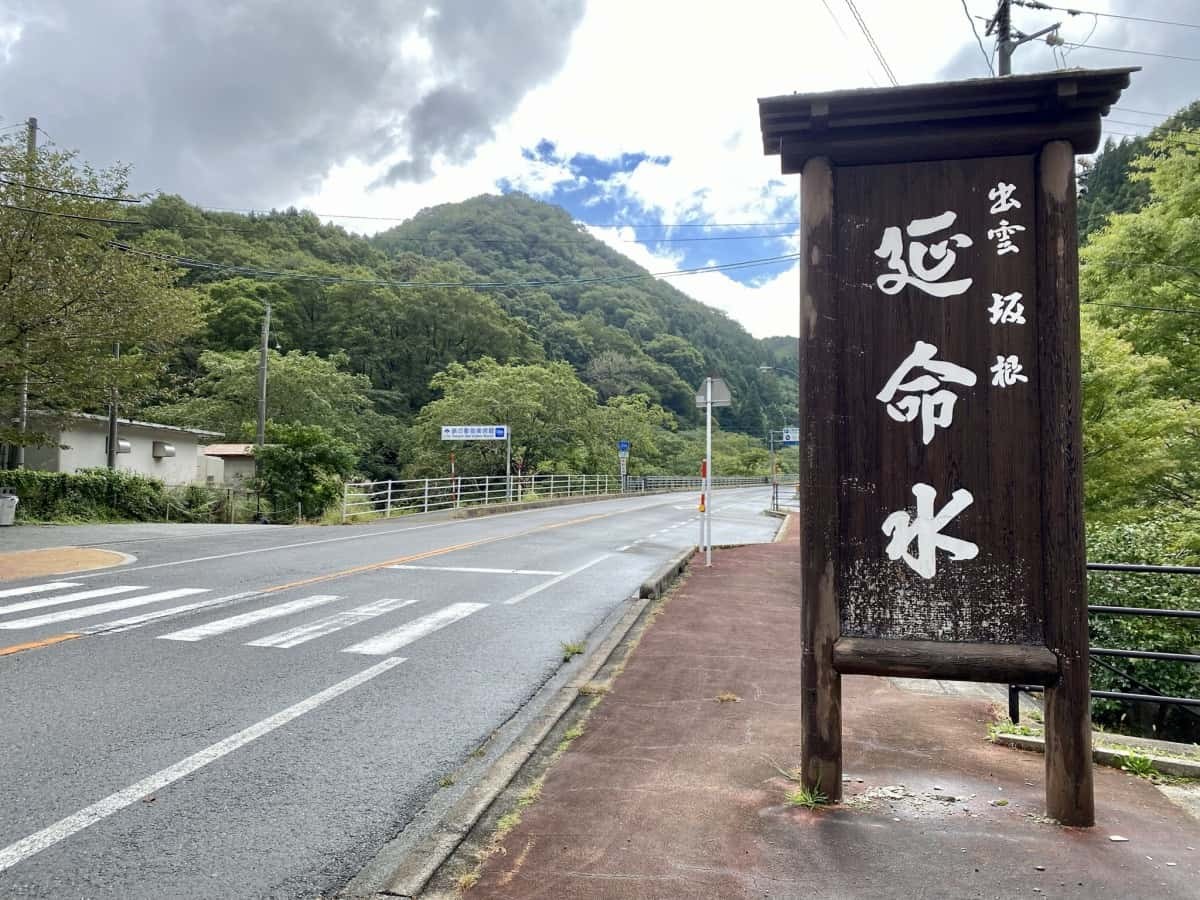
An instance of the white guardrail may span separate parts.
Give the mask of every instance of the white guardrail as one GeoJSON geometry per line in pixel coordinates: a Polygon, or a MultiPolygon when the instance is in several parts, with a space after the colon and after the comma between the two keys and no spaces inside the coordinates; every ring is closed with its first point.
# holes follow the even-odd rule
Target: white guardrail
{"type": "MultiPolygon", "coordinates": [[[[491,476],[417,479],[345,483],[342,507],[342,520],[387,518],[409,514],[489,504],[610,494],[638,494],[653,491],[701,491],[702,479],[697,477],[651,476],[627,476],[622,491],[622,479],[615,475],[545,475],[524,476],[491,476]]],[[[713,489],[768,485],[767,476],[748,477],[713,477],[713,489]]]]}

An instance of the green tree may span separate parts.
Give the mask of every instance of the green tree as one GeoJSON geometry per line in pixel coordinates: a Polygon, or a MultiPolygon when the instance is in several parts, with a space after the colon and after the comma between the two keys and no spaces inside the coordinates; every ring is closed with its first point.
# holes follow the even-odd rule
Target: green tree
{"type": "Polygon", "coordinates": [[[324,428],[314,425],[288,424],[269,422],[266,429],[267,445],[256,449],[257,488],[270,504],[277,521],[292,521],[297,517],[318,518],[341,497],[343,479],[350,475],[355,464],[355,454],[352,447],[324,428]]]}
{"type": "MultiPolygon", "coordinates": [[[[1149,142],[1149,154],[1133,161],[1134,180],[1149,187],[1149,199],[1138,211],[1113,215],[1104,229],[1092,235],[1081,254],[1081,299],[1094,321],[1113,330],[1143,362],[1135,362],[1136,378],[1122,389],[1143,399],[1174,400],[1178,411],[1156,449],[1148,448],[1144,462],[1131,452],[1127,461],[1134,480],[1150,491],[1127,501],[1143,508],[1156,501],[1193,503],[1200,499],[1200,433],[1195,416],[1200,397],[1200,251],[1200,156],[1186,145],[1172,140],[1149,142]],[[1137,476],[1159,468],[1159,475],[1142,483],[1137,476]]],[[[1148,404],[1146,419],[1132,406],[1121,428],[1135,444],[1160,422],[1148,404]]],[[[1123,468],[1114,465],[1109,477],[1100,479],[1115,497],[1131,492],[1118,490],[1123,468]]],[[[1111,430],[1099,445],[1110,446],[1119,435],[1111,430]]],[[[1200,132],[1190,132],[1192,142],[1200,143],[1200,132]]]]}
{"type": "Polygon", "coordinates": [[[194,292],[175,288],[179,274],[154,260],[114,246],[115,230],[108,222],[118,216],[120,203],[75,195],[123,196],[127,188],[127,169],[115,168],[98,172],[79,162],[75,153],[41,147],[32,161],[27,155],[23,140],[11,134],[0,139],[0,168],[9,175],[0,188],[0,442],[19,445],[47,441],[55,417],[105,408],[113,388],[119,390],[124,404],[134,404],[154,391],[169,349],[200,326],[200,303],[194,292]],[[23,435],[16,423],[22,385],[28,385],[28,408],[41,414],[23,435]],[[115,359],[114,348],[120,344],[120,359],[115,359]]]}
{"type": "Polygon", "coordinates": [[[542,471],[583,471],[596,438],[589,430],[596,407],[595,393],[579,380],[570,366],[562,362],[525,365],[505,365],[486,357],[466,364],[453,364],[433,378],[432,386],[443,395],[425,406],[415,419],[412,438],[414,457],[408,473],[413,476],[447,474],[449,452],[456,452],[458,471],[465,474],[505,474],[505,443],[479,440],[450,445],[440,440],[441,425],[506,424],[511,428],[514,469],[527,473],[542,471]]]}
{"type": "MultiPolygon", "coordinates": [[[[346,372],[347,358],[339,354],[327,359],[296,351],[283,354],[270,350],[268,362],[267,418],[279,424],[301,424],[321,427],[359,450],[365,447],[380,424],[367,395],[371,384],[366,377],[346,372]]],[[[259,353],[255,351],[224,353],[205,351],[199,361],[203,373],[191,387],[191,395],[179,401],[147,410],[147,415],[171,424],[208,428],[224,432],[229,437],[251,438],[257,417],[259,353]]]]}
{"type": "Polygon", "coordinates": [[[1169,365],[1165,358],[1139,355],[1113,330],[1097,324],[1085,315],[1082,324],[1082,382],[1084,433],[1084,472],[1088,521],[1128,517],[1152,505],[1180,468],[1176,451],[1185,436],[1197,426],[1195,406],[1178,398],[1160,396],[1159,381],[1168,373],[1169,365]]]}

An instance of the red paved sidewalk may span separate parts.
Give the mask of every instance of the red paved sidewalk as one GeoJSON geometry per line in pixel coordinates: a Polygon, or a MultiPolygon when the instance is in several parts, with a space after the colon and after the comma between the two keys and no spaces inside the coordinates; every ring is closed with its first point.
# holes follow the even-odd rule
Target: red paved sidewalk
{"type": "Polygon", "coordinates": [[[550,771],[541,796],[482,869],[482,877],[466,898],[917,898],[1200,898],[1200,824],[1167,800],[1153,785],[1107,768],[1096,770],[1098,827],[1067,830],[1042,821],[1042,757],[987,743],[988,701],[909,693],[885,679],[844,678],[846,804],[814,813],[789,806],[783,798],[794,786],[773,769],[770,758],[787,770],[798,763],[798,546],[794,527],[788,542],[717,551],[712,569],[695,568],[647,633],[582,735],[550,771]],[[723,691],[738,695],[739,702],[717,702],[723,691]]]}

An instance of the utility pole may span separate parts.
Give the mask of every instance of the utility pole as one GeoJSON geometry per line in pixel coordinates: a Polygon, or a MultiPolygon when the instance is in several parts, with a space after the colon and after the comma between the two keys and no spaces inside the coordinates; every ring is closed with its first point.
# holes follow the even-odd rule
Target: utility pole
{"type": "Polygon", "coordinates": [[[1000,0],[995,19],[997,34],[998,66],[998,75],[1003,76],[1011,74],[1011,60],[1014,47],[1011,41],[1011,0],[1000,0]]]}
{"type": "MultiPolygon", "coordinates": [[[[18,428],[19,436],[13,459],[15,468],[23,468],[25,461],[25,435],[28,429],[29,360],[29,335],[26,330],[23,340],[21,367],[21,376],[18,403],[18,428]]],[[[37,117],[30,117],[27,121],[27,157],[28,171],[26,175],[26,182],[32,184],[37,160],[36,138],[37,134],[37,117]]]]}
{"type": "MultiPolygon", "coordinates": [[[[997,34],[998,76],[1002,77],[1011,74],[1012,55],[1015,50],[1022,45],[1043,36],[1047,36],[1047,42],[1053,46],[1060,45],[1063,40],[1056,35],[1061,22],[1027,35],[1012,26],[1011,12],[1012,0],[999,0],[996,15],[987,23],[986,36],[997,34]]],[[[1018,2],[1018,5],[1030,5],[1018,2]]]]}
{"type": "Polygon", "coordinates": [[[261,333],[259,366],[258,373],[258,409],[256,439],[256,445],[261,448],[265,443],[265,433],[269,337],[271,313],[271,307],[270,300],[265,300],[265,310],[261,333]]]}
{"type": "MultiPolygon", "coordinates": [[[[117,467],[118,437],[118,390],[116,386],[114,371],[114,381],[110,391],[107,451],[107,468],[114,471],[117,467]]],[[[119,364],[120,352],[120,343],[115,343],[114,348],[114,355],[119,364]]]]}

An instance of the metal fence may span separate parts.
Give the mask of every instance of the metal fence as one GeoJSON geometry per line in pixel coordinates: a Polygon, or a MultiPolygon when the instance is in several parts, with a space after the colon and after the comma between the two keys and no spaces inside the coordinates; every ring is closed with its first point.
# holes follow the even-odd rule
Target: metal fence
{"type": "MultiPolygon", "coordinates": [[[[602,495],[633,494],[657,491],[699,491],[703,482],[699,477],[635,476],[598,475],[539,474],[524,476],[491,476],[418,479],[347,483],[343,490],[342,521],[382,518],[488,504],[602,495]]],[[[767,477],[713,477],[713,488],[747,487],[767,484],[767,477]]]]}
{"type": "MultiPolygon", "coordinates": [[[[1107,659],[1143,659],[1200,664],[1200,654],[1164,652],[1149,650],[1099,647],[1090,647],[1090,662],[1106,669],[1137,690],[1132,692],[1118,691],[1091,690],[1091,697],[1119,701],[1164,704],[1177,706],[1200,719],[1200,698],[1169,696],[1111,663],[1107,659]]],[[[1089,615],[1114,615],[1144,617],[1166,617],[1182,619],[1200,620],[1200,610],[1186,610],[1120,606],[1088,605],[1089,615]]],[[[1200,575],[1200,567],[1165,565],[1098,563],[1087,563],[1087,570],[1094,572],[1200,575]]],[[[1019,694],[1023,691],[1030,693],[1042,692],[1045,688],[1029,685],[1009,685],[1009,716],[1014,723],[1019,722],[1019,694]]]]}

